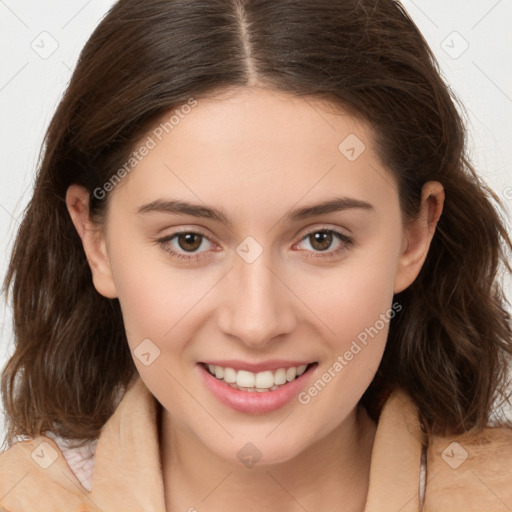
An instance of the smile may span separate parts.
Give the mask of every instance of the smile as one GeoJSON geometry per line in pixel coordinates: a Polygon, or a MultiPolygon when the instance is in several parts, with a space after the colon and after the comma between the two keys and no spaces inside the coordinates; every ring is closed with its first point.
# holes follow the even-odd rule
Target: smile
{"type": "Polygon", "coordinates": [[[199,371],[200,377],[209,391],[218,401],[234,410],[245,413],[260,414],[271,412],[280,408],[293,400],[314,376],[318,362],[256,372],[240,369],[236,370],[232,367],[199,363],[195,367],[199,371]]]}

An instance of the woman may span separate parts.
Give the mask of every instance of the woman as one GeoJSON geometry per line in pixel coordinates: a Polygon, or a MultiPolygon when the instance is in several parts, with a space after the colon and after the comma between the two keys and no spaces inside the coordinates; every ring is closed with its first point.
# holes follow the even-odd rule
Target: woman
{"type": "Polygon", "coordinates": [[[510,322],[497,274],[512,246],[493,199],[466,158],[463,125],[426,42],[401,6],[394,1],[195,2],[119,0],[91,36],[48,131],[35,189],[16,240],[5,285],[12,293],[17,347],[1,376],[10,447],[0,457],[0,503],[5,510],[206,510],[210,512],[238,510],[502,510],[512,507],[512,429],[505,425],[488,426],[495,398],[505,396],[506,356],[512,353],[510,322]]]}

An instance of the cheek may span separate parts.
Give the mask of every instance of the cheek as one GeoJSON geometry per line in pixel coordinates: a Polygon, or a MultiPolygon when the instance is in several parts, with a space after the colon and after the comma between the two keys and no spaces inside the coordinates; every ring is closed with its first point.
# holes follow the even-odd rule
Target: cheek
{"type": "Polygon", "coordinates": [[[400,236],[395,233],[382,234],[366,244],[351,249],[344,259],[330,269],[323,269],[312,276],[297,278],[296,282],[300,284],[297,294],[302,297],[323,322],[326,327],[326,334],[329,338],[339,340],[340,348],[376,323],[391,306],[393,299],[393,289],[400,246],[400,236]]]}
{"type": "Polygon", "coordinates": [[[315,415],[325,418],[318,435],[326,434],[333,428],[354,408],[373,379],[381,361],[386,344],[391,319],[398,315],[401,308],[393,299],[393,279],[388,275],[394,267],[390,265],[376,266],[366,270],[363,264],[364,260],[339,274],[341,278],[338,283],[330,283],[324,294],[318,308],[319,316],[332,332],[325,336],[325,349],[323,360],[315,381],[298,396],[299,402],[314,411],[315,415]]]}
{"type": "Polygon", "coordinates": [[[194,292],[194,288],[199,287],[198,281],[189,279],[186,272],[171,269],[165,262],[166,253],[148,242],[132,243],[128,251],[125,241],[130,238],[136,240],[135,236],[131,237],[126,231],[121,235],[112,238],[109,250],[112,272],[121,308],[129,342],[132,347],[143,339],[148,338],[153,339],[159,343],[163,336],[184,313],[183,308],[200,291],[194,292]]]}
{"type": "MultiPolygon", "coordinates": [[[[205,283],[198,279],[190,279],[190,275],[185,271],[171,268],[165,261],[166,254],[158,255],[159,250],[149,246],[138,247],[134,243],[131,251],[117,250],[113,247],[111,253],[112,268],[128,343],[137,371],[152,393],[168,407],[174,409],[181,403],[182,395],[181,386],[173,379],[178,361],[182,362],[187,341],[193,337],[193,330],[199,326],[194,316],[193,307],[205,293],[205,283]]],[[[122,248],[123,244],[116,246],[122,248]]]]}

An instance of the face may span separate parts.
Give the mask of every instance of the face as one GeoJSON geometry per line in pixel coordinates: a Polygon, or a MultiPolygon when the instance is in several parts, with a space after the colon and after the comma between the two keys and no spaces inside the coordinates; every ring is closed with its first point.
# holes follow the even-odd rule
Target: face
{"type": "Polygon", "coordinates": [[[239,451],[248,441],[257,447],[268,464],[288,460],[338,428],[351,414],[375,374],[384,351],[390,318],[400,314],[401,306],[393,302],[393,294],[408,286],[419,272],[428,244],[428,229],[403,227],[396,181],[376,156],[370,126],[327,104],[258,89],[242,89],[223,96],[201,100],[180,117],[167,134],[160,129],[143,138],[140,145],[152,146],[109,195],[108,213],[100,240],[90,252],[95,286],[102,295],[119,298],[130,348],[141,377],[172,420],[209,450],[227,460],[239,462],[239,451]],[[207,363],[217,377],[209,375],[207,363]],[[252,391],[232,388],[236,384],[252,391]]]}

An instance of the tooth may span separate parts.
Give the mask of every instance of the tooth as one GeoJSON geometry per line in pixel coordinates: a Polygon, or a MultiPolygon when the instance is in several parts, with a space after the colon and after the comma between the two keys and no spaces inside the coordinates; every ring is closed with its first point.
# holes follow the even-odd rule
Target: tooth
{"type": "Polygon", "coordinates": [[[281,385],[286,383],[287,382],[286,377],[286,370],[283,368],[279,368],[275,373],[275,385],[281,385]]]}
{"type": "Polygon", "coordinates": [[[242,387],[253,388],[255,383],[255,377],[254,373],[242,370],[237,371],[237,377],[236,382],[238,386],[242,387]]]}
{"type": "Polygon", "coordinates": [[[302,365],[297,368],[297,376],[298,376],[302,375],[305,371],[307,367],[307,365],[302,365]]]}
{"type": "Polygon", "coordinates": [[[259,372],[255,377],[255,382],[254,386],[257,388],[263,388],[267,389],[273,386],[274,384],[274,376],[272,372],[270,371],[262,371],[264,372],[259,372]]]}
{"type": "Polygon", "coordinates": [[[302,365],[298,367],[281,368],[273,372],[269,370],[257,373],[257,374],[249,371],[241,370],[237,371],[232,368],[225,368],[215,365],[208,365],[210,372],[218,378],[235,389],[239,389],[250,392],[262,392],[265,390],[274,390],[301,375],[306,371],[308,365],[302,365]]]}
{"type": "Polygon", "coordinates": [[[295,379],[296,375],[296,369],[295,367],[291,367],[286,370],[286,378],[288,382],[289,382],[295,379]]]}
{"type": "Polygon", "coordinates": [[[224,371],[224,377],[225,382],[230,383],[236,383],[237,378],[236,371],[232,368],[225,368],[224,371]]]}
{"type": "Polygon", "coordinates": [[[268,390],[269,389],[256,387],[255,390],[258,392],[267,392],[268,390]]]}

